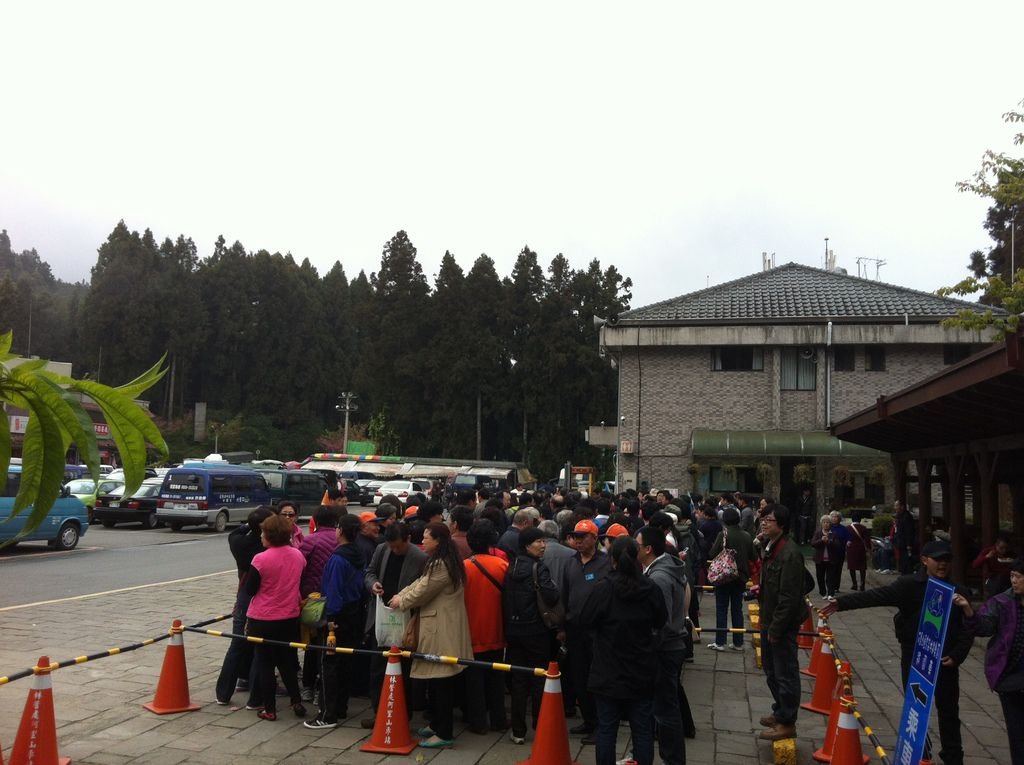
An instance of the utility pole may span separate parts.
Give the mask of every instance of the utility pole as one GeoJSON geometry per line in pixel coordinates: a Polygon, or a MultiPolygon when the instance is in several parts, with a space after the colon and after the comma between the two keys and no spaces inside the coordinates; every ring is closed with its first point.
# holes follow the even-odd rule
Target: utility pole
{"type": "Polygon", "coordinates": [[[349,419],[351,412],[358,410],[358,405],[354,403],[354,399],[358,398],[357,394],[349,391],[341,393],[338,398],[338,403],[335,408],[338,411],[344,412],[344,437],[343,452],[347,454],[348,450],[349,419]]]}

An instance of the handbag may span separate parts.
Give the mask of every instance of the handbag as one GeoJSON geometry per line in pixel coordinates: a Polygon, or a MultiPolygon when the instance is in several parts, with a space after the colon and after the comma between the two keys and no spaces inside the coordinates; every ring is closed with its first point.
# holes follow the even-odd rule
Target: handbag
{"type": "Polygon", "coordinates": [[[539,583],[538,570],[539,563],[534,563],[532,571],[533,581],[537,604],[538,612],[543,623],[548,629],[561,629],[565,623],[565,612],[564,607],[560,600],[553,606],[548,606],[542,596],[539,583]]]}
{"type": "Polygon", "coordinates": [[[418,646],[419,638],[419,615],[418,610],[409,618],[402,636],[401,647],[403,650],[416,651],[418,646]]]}
{"type": "Polygon", "coordinates": [[[302,626],[317,628],[324,626],[324,613],[326,605],[326,598],[321,596],[319,592],[312,592],[303,603],[300,615],[300,622],[302,626]]]}
{"type": "Polygon", "coordinates": [[[708,569],[708,580],[710,584],[717,585],[729,583],[739,579],[739,574],[735,550],[725,547],[725,534],[723,530],[722,534],[723,542],[723,549],[710,563],[708,569]]]}
{"type": "Polygon", "coordinates": [[[382,596],[377,596],[375,612],[374,636],[378,646],[397,646],[402,644],[409,617],[407,613],[397,609],[391,609],[384,602],[382,596]]]}

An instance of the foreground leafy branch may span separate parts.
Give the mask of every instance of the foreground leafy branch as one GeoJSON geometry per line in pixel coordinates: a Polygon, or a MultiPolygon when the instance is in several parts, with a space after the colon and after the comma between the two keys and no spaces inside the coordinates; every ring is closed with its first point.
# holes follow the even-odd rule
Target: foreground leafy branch
{"type": "MultiPolygon", "coordinates": [[[[32,510],[19,537],[28,534],[42,523],[61,492],[66,453],[72,442],[76,445],[94,480],[99,480],[99,452],[92,421],[81,402],[81,396],[88,396],[101,410],[119,451],[125,472],[126,494],[134,492],[144,479],[148,442],[166,458],[168,451],[163,437],[148,415],[133,400],[161,379],[165,373],[163,358],[136,379],[120,387],[112,387],[88,380],[77,380],[45,370],[46,361],[33,359],[12,366],[10,362],[19,358],[11,353],[12,331],[0,336],[0,401],[25,409],[29,414],[23,442],[21,483],[11,514],[2,520],[8,520],[31,506],[32,510]]],[[[6,483],[12,451],[9,423],[0,430],[0,491],[6,483]]]]}

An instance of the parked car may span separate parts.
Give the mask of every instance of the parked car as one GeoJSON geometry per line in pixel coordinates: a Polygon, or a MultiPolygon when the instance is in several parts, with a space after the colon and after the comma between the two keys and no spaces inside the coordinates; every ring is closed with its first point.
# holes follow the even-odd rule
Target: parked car
{"type": "Polygon", "coordinates": [[[358,501],[359,506],[365,506],[373,503],[375,493],[386,481],[378,479],[361,479],[356,482],[360,491],[358,501]]]}
{"type": "Polygon", "coordinates": [[[317,468],[305,467],[300,470],[307,472],[317,473],[325,478],[329,486],[335,486],[343,491],[348,498],[350,503],[359,503],[360,491],[359,487],[354,480],[345,478],[342,472],[327,468],[317,468]]]}
{"type": "Polygon", "coordinates": [[[124,487],[124,480],[104,478],[97,482],[90,478],[82,478],[68,482],[65,487],[71,495],[76,497],[85,505],[88,515],[89,521],[92,522],[94,518],[93,514],[96,502],[97,496],[114,494],[124,487]]]}
{"type": "MultiPolygon", "coordinates": [[[[59,550],[70,550],[76,547],[80,539],[87,531],[89,524],[88,514],[85,505],[65,488],[41,524],[32,532],[18,541],[45,541],[52,547],[59,550]]],[[[8,467],[7,480],[4,488],[0,495],[0,520],[0,534],[0,543],[12,540],[24,527],[26,521],[32,510],[31,505],[13,518],[6,518],[13,510],[16,496],[20,487],[22,466],[13,464],[8,467]]]]}
{"type": "MultiPolygon", "coordinates": [[[[161,472],[154,468],[146,467],[144,471],[144,479],[162,477],[166,472],[166,468],[161,472]]],[[[114,468],[105,478],[116,479],[124,482],[125,477],[123,468],[114,468]]]]}
{"type": "Polygon", "coordinates": [[[328,487],[328,481],[318,472],[303,470],[289,470],[261,467],[257,467],[256,471],[262,475],[266,481],[273,504],[283,499],[288,499],[296,503],[296,516],[310,517],[315,509],[319,506],[328,487]]]}
{"type": "Polygon", "coordinates": [[[145,480],[135,493],[127,497],[123,496],[123,490],[110,494],[97,496],[93,516],[95,522],[99,522],[106,528],[111,528],[122,522],[140,522],[144,528],[153,529],[159,525],[156,514],[158,497],[163,481],[157,477],[145,480]]]}
{"type": "Polygon", "coordinates": [[[163,480],[157,503],[157,520],[166,524],[175,532],[186,526],[205,525],[219,532],[224,532],[229,524],[244,522],[250,512],[260,505],[270,504],[271,499],[265,478],[256,471],[235,466],[214,467],[208,463],[201,466],[189,466],[169,470],[163,480]]]}
{"type": "Polygon", "coordinates": [[[373,505],[379,505],[383,496],[389,495],[393,495],[397,497],[404,506],[410,494],[421,492],[426,494],[430,487],[430,481],[391,480],[385,483],[374,492],[373,505]]]}

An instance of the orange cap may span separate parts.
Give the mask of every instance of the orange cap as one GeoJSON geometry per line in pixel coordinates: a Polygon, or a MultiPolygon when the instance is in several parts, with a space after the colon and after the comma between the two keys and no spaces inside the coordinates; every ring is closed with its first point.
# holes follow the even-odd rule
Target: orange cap
{"type": "Polygon", "coordinates": [[[374,512],[370,511],[365,511],[359,514],[359,518],[362,523],[373,522],[378,522],[379,520],[374,512]]]}
{"type": "Polygon", "coordinates": [[[591,520],[585,519],[578,522],[575,526],[573,532],[575,534],[592,534],[596,536],[599,534],[599,530],[596,524],[591,520]]]}
{"type": "Polygon", "coordinates": [[[409,518],[416,515],[418,511],[418,506],[411,506],[406,509],[403,518],[409,518]]]}
{"type": "Polygon", "coordinates": [[[605,533],[607,537],[613,538],[625,535],[628,536],[629,532],[625,527],[618,523],[612,523],[607,529],[605,533]]]}

